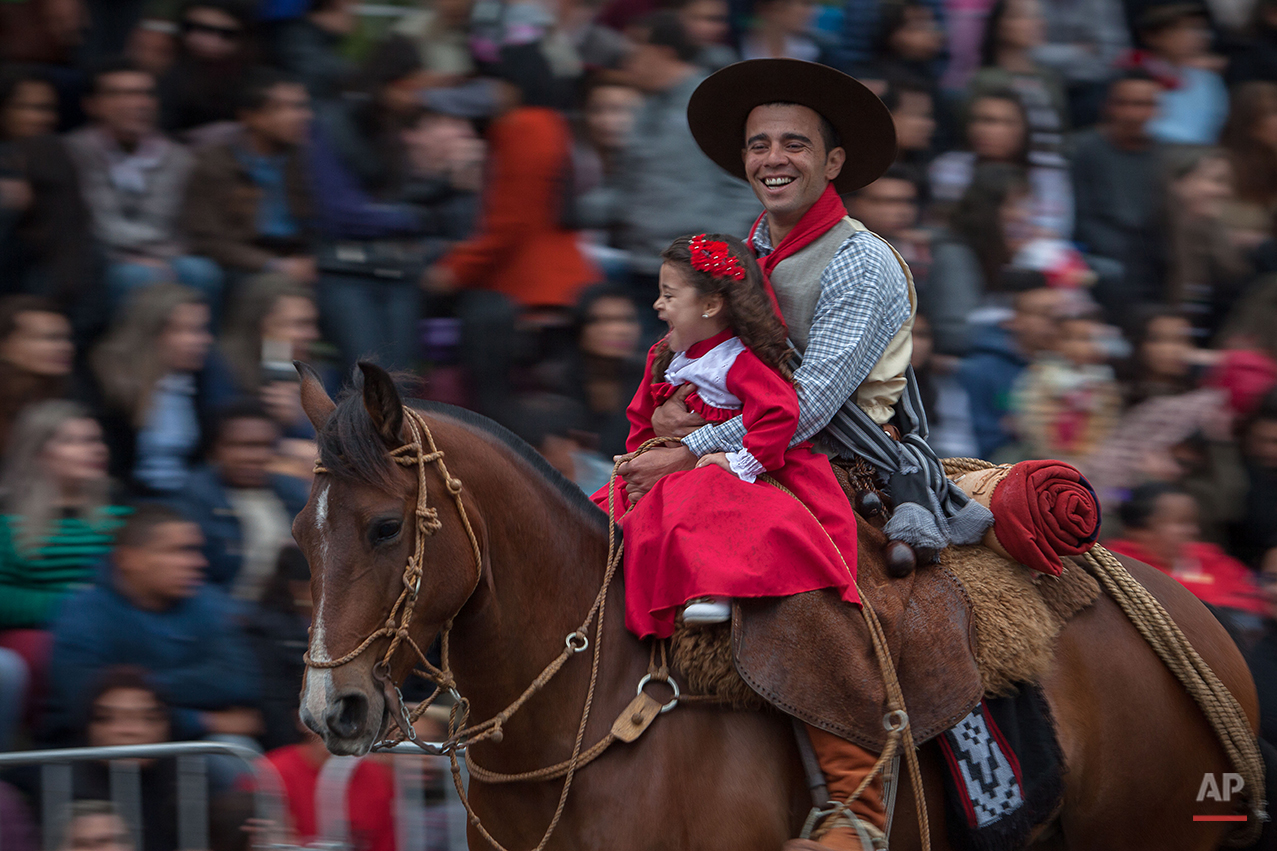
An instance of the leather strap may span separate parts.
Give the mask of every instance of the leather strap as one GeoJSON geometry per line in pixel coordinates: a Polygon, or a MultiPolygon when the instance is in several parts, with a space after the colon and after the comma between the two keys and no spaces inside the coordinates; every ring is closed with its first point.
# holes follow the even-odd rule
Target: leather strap
{"type": "Polygon", "coordinates": [[[645,692],[640,692],[636,697],[620,714],[614,723],[610,733],[617,740],[628,743],[635,741],[661,712],[663,705],[645,692]]]}
{"type": "Polygon", "coordinates": [[[795,717],[791,716],[791,721],[802,764],[813,800],[813,805],[817,808],[823,808],[831,801],[825,779],[806,728],[806,724],[795,717]]]}
{"type": "Polygon", "coordinates": [[[894,819],[894,812],[900,783],[899,770],[901,758],[898,752],[892,759],[889,767],[884,773],[884,783],[883,798],[886,811],[886,821],[884,834],[889,840],[894,819]]]}

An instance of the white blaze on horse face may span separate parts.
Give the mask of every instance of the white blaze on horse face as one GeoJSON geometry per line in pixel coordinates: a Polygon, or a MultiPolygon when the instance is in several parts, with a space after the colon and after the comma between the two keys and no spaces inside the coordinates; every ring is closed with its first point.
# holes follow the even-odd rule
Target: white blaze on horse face
{"type": "MultiPolygon", "coordinates": [[[[318,495],[315,511],[315,523],[320,545],[319,562],[318,568],[321,572],[327,567],[329,544],[326,526],[327,526],[329,486],[325,485],[318,495]]],[[[312,638],[310,650],[313,661],[328,661],[326,643],[324,638],[323,612],[325,597],[322,586],[319,597],[315,604],[312,623],[312,638]]]]}
{"type": "Polygon", "coordinates": [[[326,561],[328,542],[325,534],[328,509],[328,498],[329,486],[325,484],[316,501],[315,521],[316,529],[320,536],[321,556],[321,561],[326,561]]]}
{"type": "MultiPolygon", "coordinates": [[[[303,703],[308,713],[314,721],[322,723],[325,716],[327,705],[332,696],[333,688],[331,669],[309,667],[307,671],[303,703]]],[[[330,660],[327,649],[324,622],[324,609],[325,595],[322,588],[313,613],[309,653],[313,662],[325,662],[330,660]]],[[[327,523],[329,487],[325,484],[316,501],[315,520],[320,543],[319,564],[314,567],[321,571],[326,567],[328,551],[327,523]]]]}

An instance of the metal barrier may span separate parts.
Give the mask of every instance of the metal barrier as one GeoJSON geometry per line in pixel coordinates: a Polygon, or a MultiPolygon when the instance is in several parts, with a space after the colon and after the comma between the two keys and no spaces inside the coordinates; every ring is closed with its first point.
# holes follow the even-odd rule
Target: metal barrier
{"type": "MultiPolygon", "coordinates": [[[[254,833],[254,848],[290,851],[295,847],[286,843],[283,831],[286,824],[283,790],[278,775],[257,751],[245,746],[221,742],[201,741],[131,746],[59,749],[0,753],[0,770],[19,765],[41,765],[41,814],[43,851],[56,851],[60,832],[56,827],[72,800],[72,764],[79,762],[109,762],[111,799],[135,837],[142,837],[141,774],[136,759],[176,758],[178,783],[178,840],[181,849],[208,849],[208,777],[205,756],[225,756],[239,759],[253,775],[254,815],[263,827],[254,833]]],[[[392,750],[395,796],[393,811],[397,851],[423,851],[441,847],[456,851],[466,848],[466,812],[452,788],[447,757],[427,756],[413,745],[400,745],[392,750]],[[432,762],[443,771],[445,796],[443,811],[444,843],[434,841],[422,779],[425,767],[432,762]]],[[[364,757],[329,757],[322,769],[316,794],[319,833],[311,846],[338,851],[351,847],[346,792],[355,768],[364,757]]],[[[469,782],[462,762],[463,782],[469,782]]]]}
{"type": "MultiPolygon", "coordinates": [[[[243,762],[255,777],[253,794],[255,816],[266,824],[284,826],[281,791],[274,773],[261,770],[259,764],[260,754],[249,747],[221,742],[200,741],[127,746],[74,748],[0,753],[0,768],[32,764],[41,766],[41,820],[44,851],[56,851],[58,834],[52,827],[65,812],[72,799],[72,763],[87,761],[109,762],[111,798],[135,837],[140,837],[142,824],[140,767],[133,760],[177,757],[178,777],[178,834],[180,847],[186,849],[208,848],[208,782],[205,756],[218,755],[233,757],[243,762]]],[[[280,837],[269,835],[269,830],[257,845],[281,845],[280,837]]]]}
{"type": "MultiPolygon", "coordinates": [[[[448,757],[427,755],[409,743],[378,752],[393,755],[395,799],[393,809],[397,851],[427,851],[432,848],[445,848],[449,851],[464,851],[466,847],[467,815],[453,788],[448,757]],[[438,809],[427,807],[425,786],[423,782],[424,769],[431,764],[440,771],[445,799],[442,809],[442,824],[429,817],[432,811],[439,816],[438,809]],[[433,833],[441,827],[443,832],[442,843],[433,833]]],[[[330,757],[321,773],[317,795],[317,801],[327,800],[328,804],[320,810],[320,842],[347,846],[349,823],[346,811],[346,789],[358,762],[368,757],[330,757]]],[[[469,785],[463,760],[461,766],[463,784],[469,785]]]]}

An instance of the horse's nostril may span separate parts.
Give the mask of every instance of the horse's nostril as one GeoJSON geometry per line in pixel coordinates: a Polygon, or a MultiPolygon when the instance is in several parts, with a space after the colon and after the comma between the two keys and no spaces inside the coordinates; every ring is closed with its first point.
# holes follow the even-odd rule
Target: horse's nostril
{"type": "Polygon", "coordinates": [[[341,738],[353,738],[360,732],[366,720],[368,712],[368,701],[364,695],[356,693],[339,698],[329,709],[325,718],[326,724],[330,732],[341,738]]]}

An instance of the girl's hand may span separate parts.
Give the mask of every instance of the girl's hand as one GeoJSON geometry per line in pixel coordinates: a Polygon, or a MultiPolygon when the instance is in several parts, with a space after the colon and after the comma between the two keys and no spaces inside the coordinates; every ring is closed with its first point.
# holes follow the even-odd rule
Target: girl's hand
{"type": "Polygon", "coordinates": [[[720,452],[707,454],[701,457],[696,464],[697,468],[713,465],[717,465],[732,475],[737,475],[732,470],[726,453],[720,452]]]}

